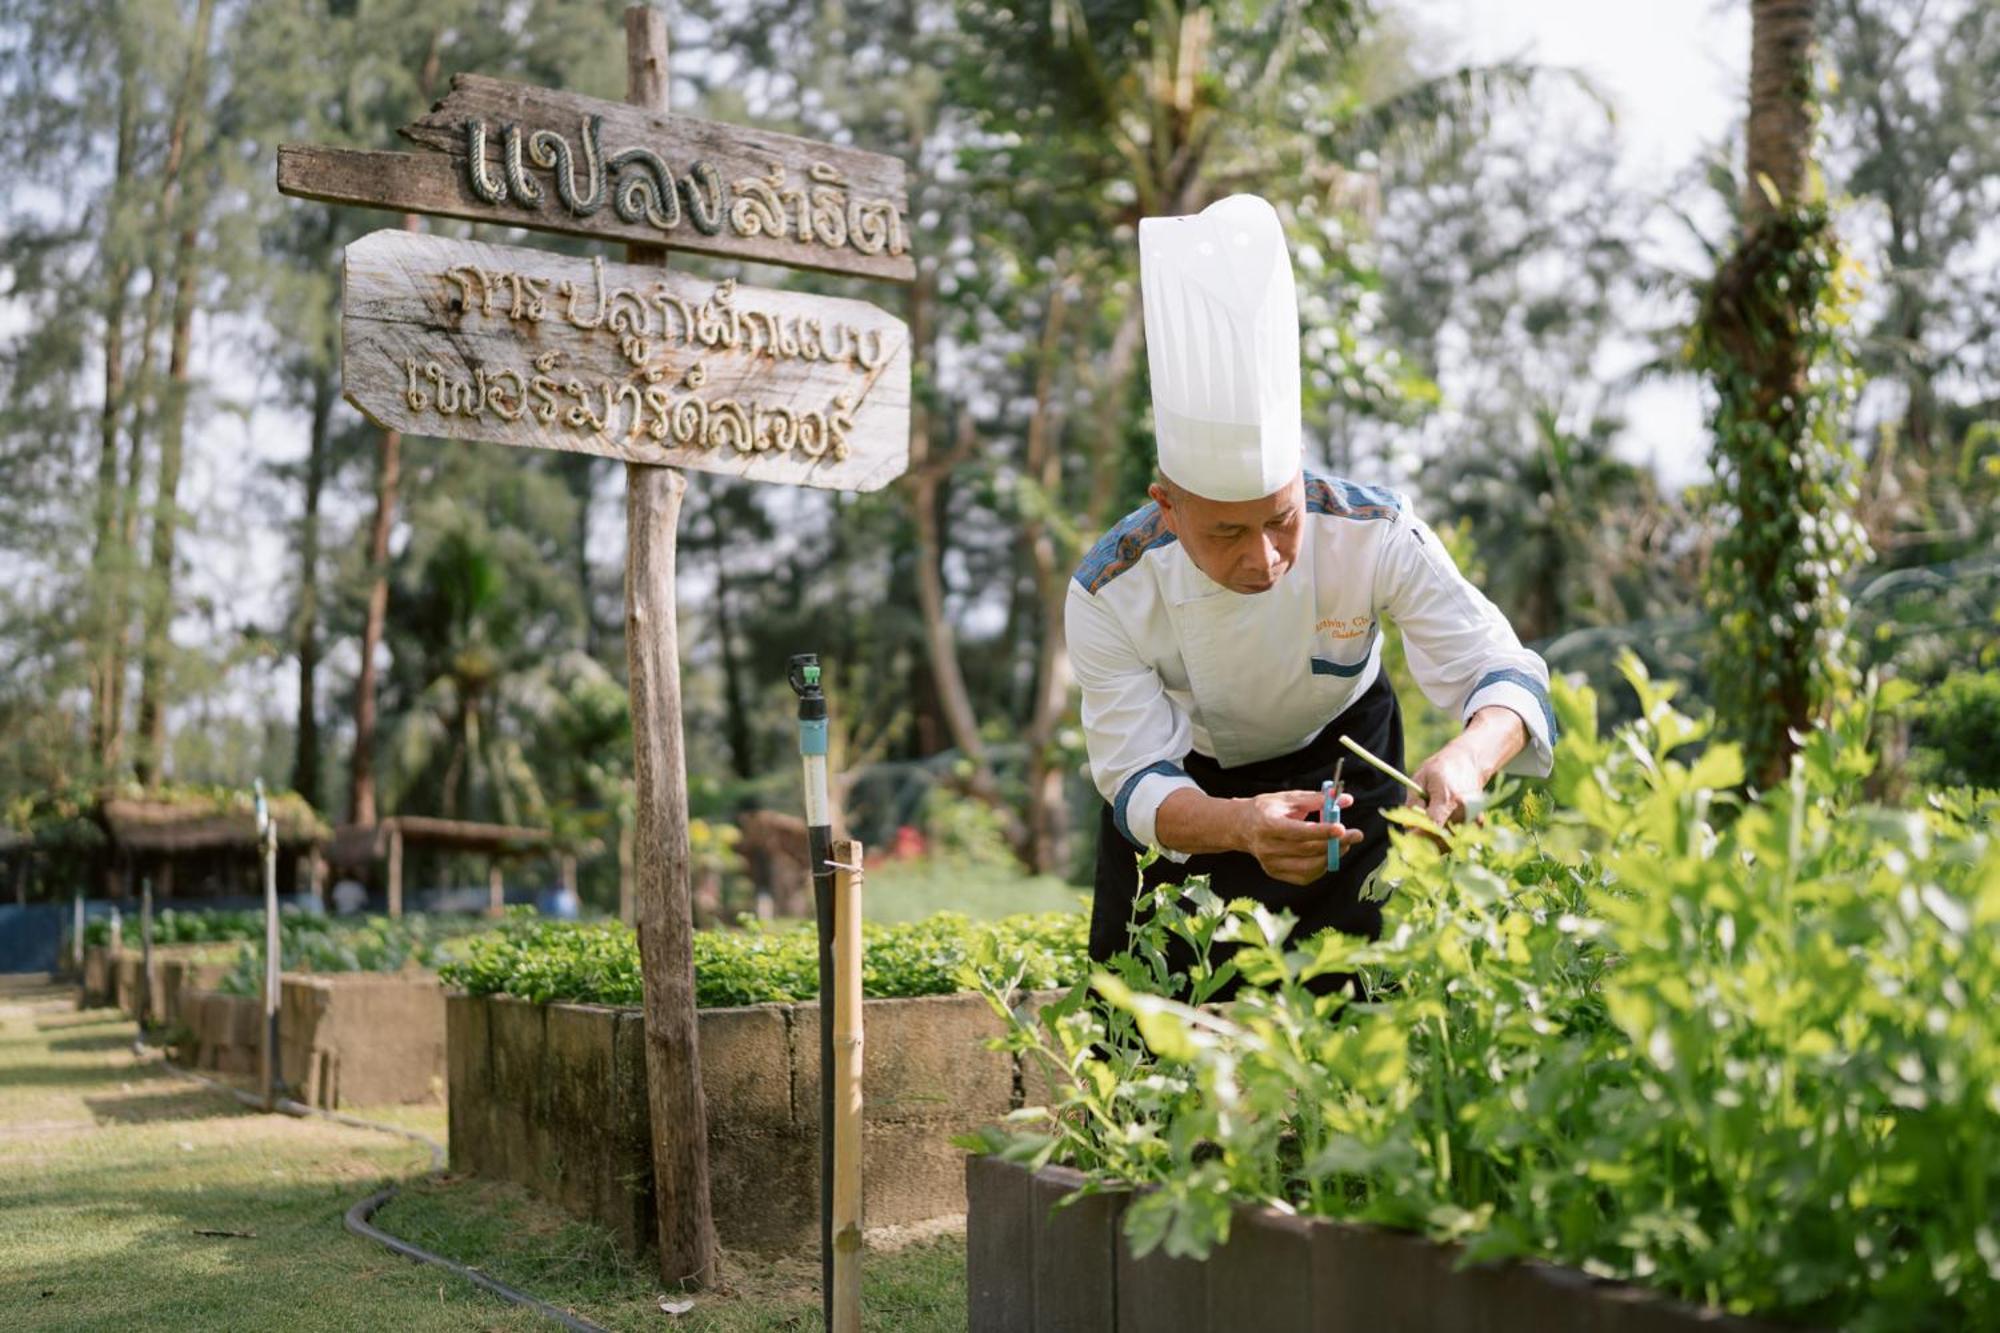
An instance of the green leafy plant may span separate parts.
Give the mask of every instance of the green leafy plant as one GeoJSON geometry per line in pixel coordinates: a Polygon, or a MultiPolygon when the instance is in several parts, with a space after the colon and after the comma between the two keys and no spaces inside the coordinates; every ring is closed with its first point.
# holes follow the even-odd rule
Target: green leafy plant
{"type": "Polygon", "coordinates": [[[1163,891],[1130,956],[1038,1011],[1019,1004],[1004,960],[978,960],[983,991],[1011,1023],[1005,1042],[1039,1067],[1055,1092],[970,1143],[1031,1165],[1060,1160],[1090,1172],[1091,1188],[1140,1187],[1125,1221],[1137,1249],[1199,1256],[1227,1234],[1232,1204],[1254,1203],[1405,1228],[1466,1242],[1470,1260],[1534,1255],[1721,1305],[1858,1330],[1991,1326],[2000,1316],[2000,1040],[1983,1000],[2000,981],[2000,853],[1991,836],[1995,797],[1938,792],[1910,811],[1865,807],[1855,797],[1873,762],[1861,709],[1807,735],[1787,781],[1748,804],[1735,795],[1744,762],[1630,662],[1640,720],[1602,737],[1589,691],[1557,688],[1563,733],[1549,806],[1522,807],[1450,833],[1448,850],[1402,835],[1385,871],[1398,887],[1381,941],[1292,937],[1290,917],[1220,899],[1199,882],[1163,891]],[[1193,944],[1195,992],[1231,967],[1255,984],[1224,1006],[1197,1007],[1164,998],[1162,942],[1174,933],[1193,944]],[[1358,976],[1360,997],[1319,985],[1338,973],[1358,976]]]}
{"type": "MultiPolygon", "coordinates": [[[[280,916],[280,958],[283,971],[323,973],[368,972],[394,973],[410,967],[434,970],[469,947],[472,940],[496,930],[493,922],[479,917],[418,915],[395,918],[376,916],[353,919],[331,919],[320,915],[288,912],[280,916]]],[[[240,949],[220,988],[229,994],[254,995],[261,993],[264,971],[262,913],[245,913],[257,922],[253,942],[240,949]]],[[[520,919],[532,919],[532,909],[512,909],[520,919]]]]}
{"type": "MultiPolygon", "coordinates": [[[[972,957],[1006,958],[1025,986],[1051,988],[1072,984],[1084,975],[1086,922],[1074,913],[1022,915],[982,924],[947,912],[915,923],[864,925],[863,994],[877,998],[946,994],[963,988],[972,957]]],[[[635,933],[618,923],[577,924],[539,920],[510,921],[502,931],[466,942],[463,954],[439,969],[446,983],[475,994],[504,994],[527,1000],[636,1005],[643,1001],[635,933]]],[[[751,923],[736,931],[697,931],[693,937],[696,1001],[703,1008],[815,999],[818,985],[817,938],[811,925],[766,929],[751,923]]]]}
{"type": "MultiPolygon", "coordinates": [[[[264,932],[262,911],[253,910],[200,911],[168,908],[155,913],[153,943],[160,945],[241,941],[261,938],[264,932]]],[[[121,940],[125,947],[137,947],[143,944],[142,922],[135,908],[121,914],[121,940]]],[[[100,946],[110,943],[110,922],[104,918],[87,922],[84,929],[85,944],[100,946]]]]}
{"type": "Polygon", "coordinates": [[[2000,790],[2000,670],[1982,672],[1959,672],[1948,676],[1926,694],[1917,710],[1913,739],[1930,774],[1940,779],[2000,790]]]}

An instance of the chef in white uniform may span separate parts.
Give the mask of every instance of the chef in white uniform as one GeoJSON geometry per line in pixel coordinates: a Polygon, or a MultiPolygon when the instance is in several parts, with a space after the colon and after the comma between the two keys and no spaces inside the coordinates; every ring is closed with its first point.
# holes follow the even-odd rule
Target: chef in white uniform
{"type": "Polygon", "coordinates": [[[1358,761],[1346,764],[1343,783],[1352,796],[1337,823],[1320,823],[1320,785],[1343,755],[1342,733],[1402,767],[1402,721],[1381,664],[1381,616],[1401,629],[1415,681],[1433,703],[1464,721],[1464,730],[1415,769],[1431,818],[1455,821],[1498,771],[1547,775],[1555,732],[1544,661],[1524,647],[1499,611],[1462,577],[1439,541],[1398,493],[1302,469],[1299,330],[1292,272],[1278,216],[1264,199],[1241,195],[1220,200],[1196,216],[1143,219],[1139,232],[1144,319],[1160,471],[1148,504],[1119,521],[1089,552],[1069,587],[1065,619],[1093,779],[1104,798],[1089,952],[1098,961],[1124,948],[1133,901],[1142,888],[1205,874],[1223,897],[1248,896],[1298,916],[1300,936],[1330,927],[1372,938],[1381,930],[1381,905],[1361,890],[1388,851],[1383,810],[1403,800],[1401,788],[1358,761]],[[1327,841],[1342,839],[1340,869],[1327,872],[1327,841]],[[1136,859],[1149,846],[1163,854],[1141,876],[1136,859]]]}

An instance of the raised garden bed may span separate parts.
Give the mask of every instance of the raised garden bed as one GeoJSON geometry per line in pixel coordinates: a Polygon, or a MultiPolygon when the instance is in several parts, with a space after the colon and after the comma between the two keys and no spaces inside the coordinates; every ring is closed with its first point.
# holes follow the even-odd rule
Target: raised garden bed
{"type": "MultiPolygon", "coordinates": [[[[280,1077],[291,1097],[325,1108],[439,1101],[445,1082],[445,998],[434,974],[287,974],[281,979],[279,1023],[280,1077]]],[[[261,1069],[264,1012],[260,998],[182,988],[174,1025],[177,1031],[176,1058],[194,1069],[253,1075],[261,1069]]]]}
{"type": "MultiPolygon", "coordinates": [[[[641,1010],[453,994],[447,999],[452,1169],[516,1182],[609,1229],[637,1253],[657,1242],[641,1010]]],[[[1003,1027],[982,998],[965,994],[865,1002],[864,1217],[869,1226],[913,1223],[965,1212],[963,1165],[951,1137],[990,1123],[1020,1104],[1020,1076],[1013,1055],[985,1048],[1003,1027]]],[[[716,1225],[723,1244],[765,1251],[815,1252],[818,1238],[818,1006],[774,1003],[699,1010],[699,1037],[708,1120],[712,1196],[716,1225]]]]}
{"type": "Polygon", "coordinates": [[[1779,1326],[1671,1300],[1629,1285],[1602,1281],[1576,1270],[1533,1261],[1462,1266],[1461,1247],[1380,1228],[1250,1207],[1232,1210],[1229,1239],[1202,1261],[1170,1257],[1161,1249],[1136,1258],[1120,1224],[1131,1193],[1111,1190],[1057,1206],[1085,1182],[1080,1172],[1056,1166],[1036,1171],[989,1156],[973,1156],[966,1163],[969,1333],[1013,1333],[1017,1330],[1138,1333],[1496,1333],[1776,1333],[1779,1326]]]}

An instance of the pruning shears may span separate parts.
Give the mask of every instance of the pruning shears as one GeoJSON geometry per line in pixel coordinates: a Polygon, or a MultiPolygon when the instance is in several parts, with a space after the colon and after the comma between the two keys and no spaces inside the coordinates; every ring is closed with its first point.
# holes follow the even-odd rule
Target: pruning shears
{"type": "MultiPolygon", "coordinates": [[[[1344,766],[1344,756],[1337,760],[1333,778],[1322,782],[1322,822],[1330,825],[1338,822],[1339,799],[1342,793],[1342,777],[1344,766]]],[[[1329,872],[1338,870],[1340,865],[1340,838],[1334,838],[1327,841],[1327,862],[1326,867],[1329,872]]]]}

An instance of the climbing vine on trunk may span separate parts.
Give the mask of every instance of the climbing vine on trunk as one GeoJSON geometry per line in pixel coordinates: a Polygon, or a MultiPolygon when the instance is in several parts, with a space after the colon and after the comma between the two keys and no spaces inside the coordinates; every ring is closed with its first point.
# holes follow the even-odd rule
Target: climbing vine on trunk
{"type": "Polygon", "coordinates": [[[1709,561],[1705,593],[1716,626],[1711,671],[1718,714],[1743,745],[1750,774],[1765,786],[1781,781],[1795,741],[1853,681],[1843,577],[1869,554],[1866,539],[1851,514],[1858,493],[1853,454],[1838,421],[1857,389],[1841,338],[1850,292],[1839,245],[1824,203],[1777,205],[1758,219],[1705,292],[1692,346],[1694,361],[1718,391],[1712,422],[1719,536],[1709,561]]]}

